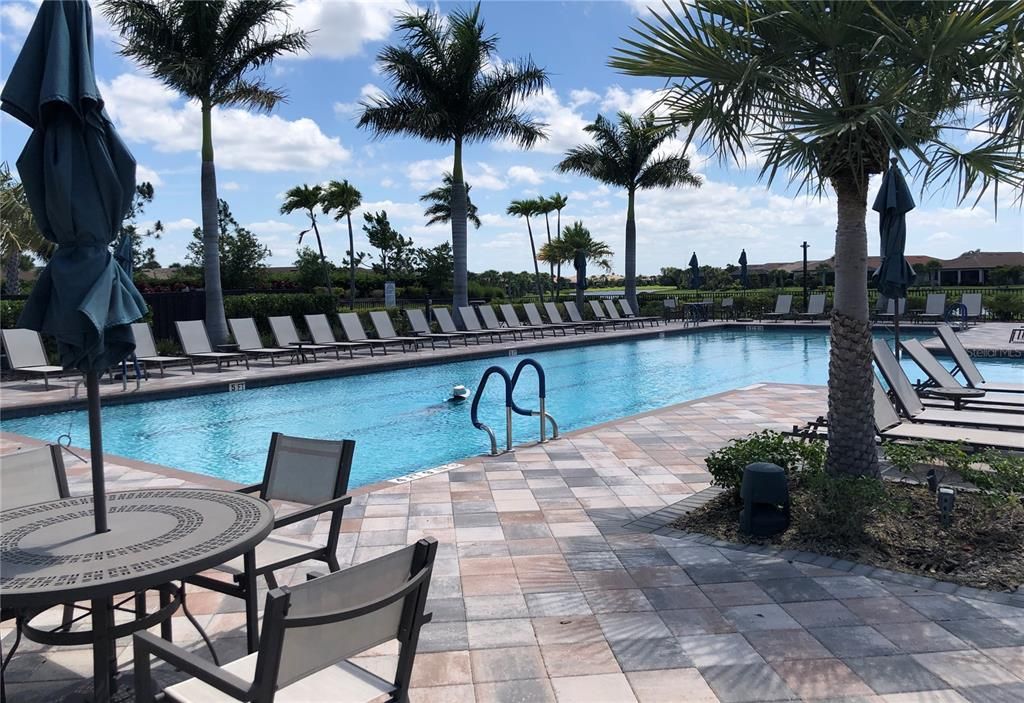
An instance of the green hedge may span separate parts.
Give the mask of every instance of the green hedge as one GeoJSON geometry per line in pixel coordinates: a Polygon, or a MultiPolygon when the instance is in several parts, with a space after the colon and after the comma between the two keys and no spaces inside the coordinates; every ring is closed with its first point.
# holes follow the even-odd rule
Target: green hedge
{"type": "Polygon", "coordinates": [[[17,327],[17,322],[24,306],[25,300],[0,300],[0,328],[5,329],[13,328],[17,327]]]}

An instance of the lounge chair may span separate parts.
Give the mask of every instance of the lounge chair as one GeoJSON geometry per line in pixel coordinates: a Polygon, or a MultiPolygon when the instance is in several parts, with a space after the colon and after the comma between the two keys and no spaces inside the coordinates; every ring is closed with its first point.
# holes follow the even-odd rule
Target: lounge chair
{"type": "MultiPolygon", "coordinates": [[[[896,304],[896,299],[888,298],[880,295],[877,310],[876,317],[880,319],[891,319],[895,318],[896,304]],[[885,299],[885,305],[883,310],[882,303],[885,299]]],[[[902,320],[906,314],[906,298],[900,298],[898,301],[899,314],[902,320]]]]}
{"type": "Polygon", "coordinates": [[[777,296],[775,308],[773,312],[765,313],[765,317],[774,319],[780,321],[791,315],[792,300],[793,296],[790,294],[781,294],[777,296]]]}
{"type": "Polygon", "coordinates": [[[619,325],[624,325],[628,328],[633,327],[634,321],[620,318],[614,319],[610,318],[599,300],[590,300],[589,303],[596,320],[606,325],[612,325],[613,329],[617,329],[619,325]]]}
{"type": "Polygon", "coordinates": [[[645,324],[640,320],[636,318],[625,318],[620,315],[617,307],[612,299],[603,299],[603,303],[609,319],[613,322],[626,322],[628,326],[634,323],[638,324],[642,327],[645,324]]]}
{"type": "Polygon", "coordinates": [[[564,321],[556,303],[552,302],[545,302],[544,307],[550,322],[557,325],[572,325],[574,330],[581,329],[584,331],[590,331],[596,329],[598,323],[586,321],[574,321],[568,322],[564,321]]]}
{"type": "MultiPolygon", "coordinates": [[[[934,356],[918,339],[903,339],[900,343],[906,353],[927,376],[929,380],[922,388],[923,392],[927,393],[929,387],[952,388],[959,388],[963,386],[934,356]]],[[[966,399],[962,402],[967,405],[978,405],[977,410],[990,410],[987,406],[992,405],[1011,412],[1024,412],[1024,394],[986,392],[983,397],[966,399]]]]}
{"type": "Polygon", "coordinates": [[[203,320],[193,320],[191,321],[176,321],[175,325],[184,353],[194,362],[200,362],[207,361],[216,363],[218,372],[222,370],[224,364],[237,363],[244,363],[247,369],[249,369],[248,356],[238,352],[213,352],[203,320]]]}
{"type": "Polygon", "coordinates": [[[499,342],[505,336],[511,335],[514,342],[522,337],[522,331],[511,328],[499,329],[490,329],[484,330],[473,306],[460,306],[459,310],[465,330],[472,332],[479,332],[483,331],[492,335],[492,340],[496,338],[499,342]]]}
{"type": "Polygon", "coordinates": [[[303,360],[308,351],[316,362],[316,353],[329,351],[331,347],[301,340],[293,320],[290,316],[272,316],[267,318],[276,343],[282,348],[294,348],[303,360]]]}
{"type": "Polygon", "coordinates": [[[603,331],[607,329],[607,321],[595,320],[591,321],[585,320],[576,305],[574,301],[566,301],[564,305],[571,322],[578,324],[583,323],[589,323],[595,329],[603,331]]]}
{"type": "Polygon", "coordinates": [[[274,367],[276,357],[286,355],[290,357],[290,361],[295,362],[297,355],[296,348],[270,347],[264,347],[253,318],[230,318],[228,322],[236,342],[239,346],[239,351],[257,360],[261,358],[269,358],[274,367]]]}
{"type": "Polygon", "coordinates": [[[824,315],[824,311],[826,300],[826,294],[813,294],[808,298],[807,312],[797,313],[801,319],[814,320],[824,315]]]}
{"type": "Polygon", "coordinates": [[[1024,384],[1004,382],[986,382],[980,371],[974,363],[970,355],[952,328],[944,324],[936,326],[938,335],[954,359],[956,366],[953,371],[954,377],[958,372],[963,374],[968,386],[994,392],[1003,392],[1024,393],[1024,384]]]}
{"type": "Polygon", "coordinates": [[[403,344],[403,351],[407,344],[413,351],[417,351],[423,345],[425,341],[429,341],[433,350],[435,348],[433,339],[424,340],[423,338],[412,336],[401,336],[397,334],[394,328],[389,314],[384,311],[370,311],[371,322],[379,339],[394,342],[399,342],[403,344]]]}
{"type": "Polygon", "coordinates": [[[877,367],[888,384],[903,415],[915,422],[949,425],[975,426],[992,429],[1024,432],[1024,418],[1006,413],[928,407],[924,405],[884,339],[876,339],[873,343],[873,355],[877,367]]]}
{"type": "Polygon", "coordinates": [[[165,698],[180,703],[205,703],[229,700],[286,703],[379,701],[406,702],[421,629],[432,617],[424,612],[438,543],[431,537],[405,548],[328,575],[319,576],[290,587],[270,590],[266,598],[263,622],[264,635],[258,652],[218,667],[179,646],[144,631],[136,634],[133,641],[135,701],[150,703],[155,699],[150,657],[156,657],[192,677],[164,689],[165,698]],[[352,657],[397,639],[397,660],[387,671],[363,669],[352,657]]]}
{"type": "Polygon", "coordinates": [[[550,329],[553,335],[560,330],[565,335],[564,328],[555,327],[527,325],[522,323],[512,304],[500,304],[500,309],[507,327],[523,331],[529,331],[536,340],[538,333],[542,338],[545,331],[550,329]]]}
{"type": "Polygon", "coordinates": [[[423,311],[419,309],[406,309],[406,314],[413,332],[414,336],[432,340],[445,340],[451,348],[453,340],[459,340],[463,341],[464,345],[468,346],[468,340],[467,335],[460,333],[437,333],[432,331],[423,311]]]}
{"type": "Polygon", "coordinates": [[[165,365],[175,363],[187,363],[193,376],[195,372],[192,358],[177,356],[164,356],[159,354],[149,324],[145,322],[131,323],[130,327],[136,342],[135,359],[142,364],[148,379],[148,364],[157,364],[161,376],[165,376],[165,365]]]}
{"type": "MultiPolygon", "coordinates": [[[[643,325],[646,323],[652,324],[656,326],[660,326],[662,319],[656,316],[642,316],[637,314],[632,308],[627,299],[623,298],[618,300],[618,302],[622,309],[623,315],[628,319],[632,319],[638,321],[643,325]]],[[[709,310],[711,301],[705,301],[709,310]]]]}
{"type": "Polygon", "coordinates": [[[921,322],[939,322],[944,319],[946,303],[946,293],[930,293],[927,297],[924,311],[916,315],[916,319],[921,322]]]}
{"type": "Polygon", "coordinates": [[[482,337],[493,341],[493,336],[489,331],[483,330],[474,331],[460,330],[457,328],[449,310],[442,307],[435,307],[433,310],[434,315],[443,333],[450,334],[459,334],[468,339],[474,339],[479,344],[482,337]]]}
{"type": "Polygon", "coordinates": [[[728,319],[735,316],[734,298],[729,297],[721,299],[720,308],[722,319],[728,319]]]}
{"type": "Polygon", "coordinates": [[[375,355],[373,345],[364,342],[338,341],[335,337],[329,321],[326,314],[320,314],[308,314],[304,317],[314,343],[321,346],[334,349],[336,353],[336,358],[340,358],[340,350],[347,350],[353,359],[355,350],[368,350],[371,356],[375,355]]]}
{"type": "Polygon", "coordinates": [[[347,313],[338,313],[337,317],[348,341],[358,343],[368,344],[381,349],[386,356],[388,347],[398,345],[404,352],[406,344],[401,341],[394,341],[386,339],[372,339],[368,337],[357,313],[351,312],[347,313]]]}
{"type": "Polygon", "coordinates": [[[267,501],[282,501],[309,506],[275,518],[274,531],[329,512],[331,517],[325,545],[286,536],[273,532],[255,548],[255,558],[251,569],[247,568],[247,557],[238,557],[213,568],[230,576],[230,581],[199,574],[186,578],[189,583],[244,600],[247,618],[249,651],[254,652],[259,642],[257,632],[258,602],[256,577],[264,577],[271,589],[278,586],[273,572],[310,560],[323,562],[334,572],[341,569],[336,554],[344,507],[353,501],[347,493],[355,442],[351,440],[324,440],[293,437],[274,432],[271,437],[263,479],[260,483],[237,489],[241,493],[257,493],[260,499],[267,501]]]}
{"type": "Polygon", "coordinates": [[[501,331],[506,332],[511,331],[514,335],[518,334],[519,339],[525,339],[524,330],[506,326],[502,327],[492,307],[486,304],[478,305],[476,310],[486,329],[493,331],[501,331]]]}
{"type": "Polygon", "coordinates": [[[977,321],[981,319],[983,315],[982,295],[979,293],[965,293],[961,295],[961,303],[966,310],[966,319],[977,321]]]}
{"type": "Polygon", "coordinates": [[[580,327],[572,324],[551,322],[545,323],[538,309],[534,303],[531,302],[523,304],[523,309],[531,326],[555,330],[561,330],[564,336],[570,328],[578,335],[581,331],[580,327]]]}
{"type": "Polygon", "coordinates": [[[49,365],[40,334],[33,330],[17,328],[0,330],[10,369],[13,374],[20,374],[30,377],[42,377],[44,381],[44,388],[49,389],[48,380],[51,375],[62,376],[64,371],[63,366],[49,365]]]}

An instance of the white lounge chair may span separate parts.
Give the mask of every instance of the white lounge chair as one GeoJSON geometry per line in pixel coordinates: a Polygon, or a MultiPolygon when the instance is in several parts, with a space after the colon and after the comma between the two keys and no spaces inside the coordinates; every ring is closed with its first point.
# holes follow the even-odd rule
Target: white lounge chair
{"type": "Polygon", "coordinates": [[[468,339],[475,339],[478,345],[483,337],[493,341],[493,336],[489,331],[483,330],[470,331],[458,329],[448,309],[441,307],[434,307],[433,312],[434,316],[443,332],[447,334],[459,334],[463,335],[468,339]]]}
{"type": "Polygon", "coordinates": [[[542,325],[538,326],[530,324],[523,324],[518,316],[517,312],[512,304],[501,304],[500,309],[507,326],[511,328],[523,331],[530,331],[534,338],[537,338],[538,334],[543,337],[545,331],[550,330],[554,336],[559,331],[565,334],[565,328],[561,327],[542,325]]]}
{"type": "Polygon", "coordinates": [[[463,341],[464,345],[468,346],[468,336],[463,333],[459,333],[433,332],[423,310],[418,309],[407,308],[405,311],[414,335],[423,338],[433,340],[446,341],[451,348],[453,340],[459,340],[463,341]]]}
{"type": "Polygon", "coordinates": [[[41,337],[37,331],[27,329],[15,328],[0,330],[10,369],[15,376],[19,374],[30,377],[42,377],[44,381],[44,387],[48,389],[48,381],[50,376],[54,375],[61,377],[64,371],[63,366],[49,365],[41,337]]]}
{"type": "Polygon", "coordinates": [[[973,361],[970,354],[952,328],[947,325],[943,324],[937,327],[937,333],[956,363],[956,367],[953,371],[954,376],[958,373],[962,373],[967,383],[970,387],[982,389],[987,391],[1024,393],[1024,384],[1005,382],[987,382],[973,361]]]}
{"type": "Polygon", "coordinates": [[[188,357],[174,356],[164,356],[159,354],[149,324],[145,322],[131,323],[130,327],[136,342],[135,356],[136,360],[141,363],[148,376],[148,364],[156,364],[160,371],[161,376],[165,376],[165,365],[176,363],[187,363],[193,376],[195,372],[192,359],[188,357]]]}
{"type": "Polygon", "coordinates": [[[218,372],[222,370],[224,364],[237,363],[242,362],[249,369],[248,357],[244,354],[236,352],[213,352],[203,320],[194,320],[192,321],[176,321],[175,324],[184,353],[194,362],[210,361],[216,363],[218,372]]]}
{"type": "Polygon", "coordinates": [[[303,341],[300,337],[291,316],[272,316],[267,318],[275,340],[279,347],[295,349],[301,359],[305,360],[305,353],[309,352],[316,362],[316,353],[330,350],[329,346],[303,341]]]}
{"type": "Polygon", "coordinates": [[[824,315],[824,311],[826,300],[826,294],[812,294],[808,300],[807,312],[799,313],[799,318],[810,320],[814,320],[824,315]]]}
{"type": "MultiPolygon", "coordinates": [[[[399,336],[394,329],[391,319],[388,313],[384,311],[371,311],[370,314],[371,321],[379,340],[401,343],[404,351],[407,345],[416,351],[425,343],[423,338],[412,336],[399,336]]],[[[432,349],[435,348],[433,339],[428,339],[431,345],[432,349]]]]}
{"type": "Polygon", "coordinates": [[[298,353],[295,348],[273,347],[264,347],[253,318],[229,318],[228,323],[240,351],[254,359],[269,358],[274,367],[276,357],[286,355],[294,362],[298,353]]]}
{"type": "Polygon", "coordinates": [[[338,313],[337,316],[348,341],[372,345],[382,350],[386,356],[388,347],[398,345],[405,351],[405,343],[401,341],[395,341],[384,339],[373,339],[369,337],[364,329],[357,313],[351,312],[347,313],[338,313]]]}
{"type": "Polygon", "coordinates": [[[496,339],[500,342],[503,337],[510,335],[514,341],[522,337],[522,332],[511,328],[497,329],[484,329],[481,325],[474,306],[460,306],[459,311],[464,326],[467,331],[474,332],[485,332],[491,335],[492,339],[496,339]]]}
{"type": "Polygon", "coordinates": [[[765,313],[765,317],[775,319],[777,322],[791,315],[792,299],[792,294],[781,294],[777,296],[775,308],[773,312],[765,313]]]}
{"type": "MultiPolygon", "coordinates": [[[[634,319],[641,323],[641,325],[648,324],[652,324],[656,326],[660,326],[662,319],[655,316],[642,316],[636,313],[632,308],[628,300],[622,297],[618,302],[622,309],[623,315],[628,319],[634,319]]],[[[706,301],[709,307],[711,301],[706,301]]]]}
{"type": "Polygon", "coordinates": [[[370,356],[374,355],[373,345],[364,342],[338,341],[335,337],[333,331],[326,315],[322,313],[318,314],[306,314],[304,318],[314,343],[321,346],[335,350],[336,358],[340,358],[339,351],[344,350],[349,352],[350,358],[354,358],[354,351],[364,349],[370,351],[370,356]]]}

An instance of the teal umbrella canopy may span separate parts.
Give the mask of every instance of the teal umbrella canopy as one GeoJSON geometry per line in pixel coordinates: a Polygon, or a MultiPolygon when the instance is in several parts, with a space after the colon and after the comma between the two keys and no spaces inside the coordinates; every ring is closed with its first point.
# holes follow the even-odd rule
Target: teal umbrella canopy
{"type": "Polygon", "coordinates": [[[699,264],[695,251],[688,263],[690,270],[690,287],[696,289],[700,287],[702,280],[699,264]]]}
{"type": "Polygon", "coordinates": [[[133,353],[135,343],[128,324],[144,316],[146,304],[125,271],[114,261],[110,249],[132,200],[135,186],[135,160],[118,135],[104,108],[94,74],[91,12],[87,3],[82,0],[43,2],[0,96],[0,108],[26,124],[33,130],[16,164],[33,214],[43,236],[57,244],[55,253],[38,279],[25,306],[18,325],[56,337],[62,366],[86,372],[101,372],[133,353]]]}
{"type": "Polygon", "coordinates": [[[738,262],[740,266],[739,276],[741,284],[745,289],[749,286],[748,265],[747,256],[744,249],[742,249],[738,262]]]}
{"type": "Polygon", "coordinates": [[[914,282],[916,274],[905,258],[906,238],[906,213],[914,209],[915,204],[904,177],[896,165],[896,159],[892,159],[891,166],[884,176],[880,188],[873,205],[873,210],[879,212],[880,250],[881,264],[874,274],[878,290],[888,298],[897,299],[906,297],[908,287],[914,282]]]}

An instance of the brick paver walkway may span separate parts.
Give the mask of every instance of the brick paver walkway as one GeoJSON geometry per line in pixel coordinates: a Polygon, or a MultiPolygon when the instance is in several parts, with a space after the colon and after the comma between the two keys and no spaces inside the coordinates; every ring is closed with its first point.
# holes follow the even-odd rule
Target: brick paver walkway
{"type": "MultiPolygon", "coordinates": [[[[864,575],[855,565],[822,558],[810,563],[638,531],[626,525],[708,486],[702,458],[729,439],[764,427],[785,428],[824,412],[824,389],[798,386],[760,385],[610,423],[495,458],[474,458],[448,473],[360,494],[346,514],[339,553],[343,563],[360,562],[430,534],[441,542],[429,602],[435,621],[425,628],[415,670],[412,700],[427,703],[556,701],[560,703],[818,700],[934,703],[1024,701],[1024,608],[1012,606],[1009,595],[983,592],[972,599],[918,586],[915,579],[890,580],[864,575]]],[[[28,642],[14,658],[7,682],[12,701],[57,701],[92,670],[88,650],[45,650],[28,642]]],[[[226,658],[242,653],[240,602],[197,590],[188,601],[226,658]]],[[[156,485],[191,485],[181,473],[170,477],[134,466],[114,465],[109,470],[111,489],[156,485]]],[[[394,650],[385,645],[359,661],[382,672],[394,664],[394,650]]],[[[77,462],[69,468],[76,492],[88,490],[88,467],[77,462]]],[[[198,638],[181,618],[176,619],[175,640],[192,647],[198,638]]],[[[296,533],[318,538],[327,525],[310,521],[296,526],[296,533]]],[[[301,566],[283,573],[282,582],[302,581],[307,570],[301,566]]],[[[124,642],[119,661],[129,666],[131,650],[124,642]]],[[[13,449],[14,439],[0,439],[0,453],[13,449]]],[[[10,623],[4,623],[3,647],[11,644],[10,623]]]]}

